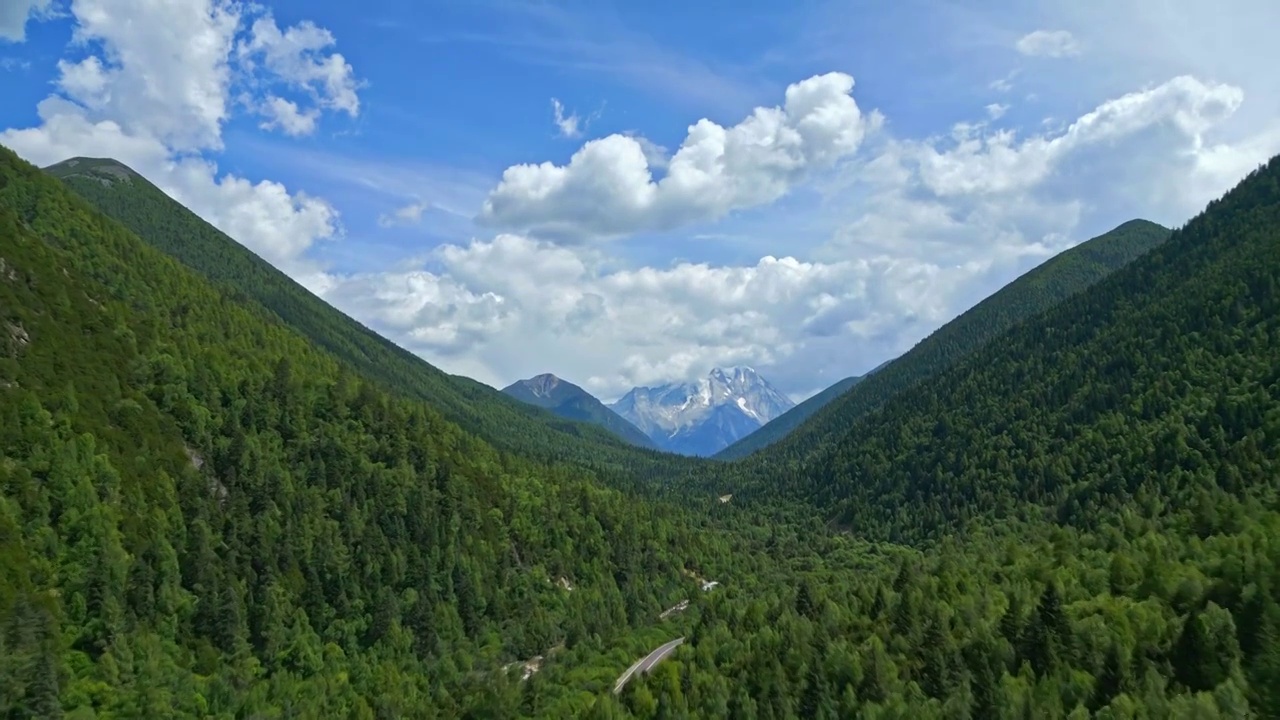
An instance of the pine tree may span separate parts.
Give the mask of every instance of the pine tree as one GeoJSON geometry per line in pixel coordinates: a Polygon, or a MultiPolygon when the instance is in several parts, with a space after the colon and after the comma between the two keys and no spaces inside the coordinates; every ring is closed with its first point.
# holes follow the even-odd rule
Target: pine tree
{"type": "Polygon", "coordinates": [[[1250,659],[1248,673],[1251,704],[1260,717],[1280,717],[1280,603],[1271,601],[1267,605],[1257,632],[1257,653],[1250,659]]]}
{"type": "Polygon", "coordinates": [[[1064,641],[1069,639],[1069,630],[1058,590],[1055,584],[1051,582],[1044,589],[1025,636],[1026,656],[1037,676],[1046,676],[1061,662],[1069,660],[1064,654],[1067,650],[1064,641]]]}
{"type": "Polygon", "coordinates": [[[1187,617],[1174,652],[1175,675],[1179,681],[1193,691],[1205,691],[1212,690],[1225,680],[1238,665],[1241,654],[1231,613],[1211,602],[1201,611],[1194,611],[1187,617]]]}

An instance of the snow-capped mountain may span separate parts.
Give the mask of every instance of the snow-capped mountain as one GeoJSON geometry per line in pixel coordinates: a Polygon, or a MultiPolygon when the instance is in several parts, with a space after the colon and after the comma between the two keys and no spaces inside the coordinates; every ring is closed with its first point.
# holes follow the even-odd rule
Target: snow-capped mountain
{"type": "Polygon", "coordinates": [[[654,387],[634,388],[610,407],[648,435],[660,448],[689,455],[711,455],[750,433],[794,406],[793,402],[774,388],[750,367],[715,368],[705,377],[690,383],[676,383],[654,387]]]}

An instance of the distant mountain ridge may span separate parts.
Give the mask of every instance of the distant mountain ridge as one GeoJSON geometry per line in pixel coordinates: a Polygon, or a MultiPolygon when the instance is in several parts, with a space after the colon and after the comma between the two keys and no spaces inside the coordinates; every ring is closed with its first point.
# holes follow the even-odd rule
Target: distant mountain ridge
{"type": "Polygon", "coordinates": [[[823,407],[863,380],[867,376],[850,376],[839,381],[802,402],[742,439],[733,446],[750,442],[757,443],[762,447],[776,441],[802,424],[806,420],[823,407]]]}
{"type": "Polygon", "coordinates": [[[878,365],[862,375],[846,377],[803,401],[754,432],[748,435],[716,455],[716,459],[733,459],[776,442],[797,428],[828,404],[893,361],[890,359],[878,365]]]}
{"type": "Polygon", "coordinates": [[[653,387],[636,387],[609,407],[644,432],[662,449],[682,454],[703,456],[712,455],[794,407],[794,403],[771,385],[751,367],[715,368],[705,377],[691,383],[674,383],[653,387]]]}
{"type": "Polygon", "coordinates": [[[645,448],[656,449],[656,444],[642,431],[582,388],[549,373],[544,373],[525,380],[520,380],[504,388],[502,392],[523,402],[547,409],[559,416],[567,419],[588,422],[601,426],[630,443],[645,448]]]}

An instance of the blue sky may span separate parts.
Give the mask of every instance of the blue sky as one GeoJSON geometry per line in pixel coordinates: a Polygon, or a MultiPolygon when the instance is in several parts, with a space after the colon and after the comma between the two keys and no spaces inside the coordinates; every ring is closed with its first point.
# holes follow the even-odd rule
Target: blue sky
{"type": "Polygon", "coordinates": [[[75,155],[115,156],[331,302],[443,368],[499,386],[541,372],[555,372],[611,400],[633,385],[690,379],[717,365],[750,364],[797,399],[881,363],[1044,258],[1136,216],[1178,225],[1280,148],[1280,89],[1269,75],[1280,57],[1267,33],[1280,24],[1280,5],[1262,0],[1204,3],[1176,0],[997,2],[606,3],[521,1],[244,4],[215,0],[7,0],[0,10],[0,72],[5,88],[0,141],[41,166],[75,155]]]}

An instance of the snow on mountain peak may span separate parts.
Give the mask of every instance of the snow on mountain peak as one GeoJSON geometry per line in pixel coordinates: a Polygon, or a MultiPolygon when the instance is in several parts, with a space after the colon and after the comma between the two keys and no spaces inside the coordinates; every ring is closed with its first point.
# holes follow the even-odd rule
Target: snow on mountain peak
{"type": "Polygon", "coordinates": [[[736,366],[725,368],[714,368],[705,376],[693,382],[635,388],[613,405],[613,409],[639,427],[662,445],[674,450],[683,438],[692,442],[690,436],[697,434],[696,448],[681,450],[701,454],[714,452],[792,408],[795,403],[774,388],[750,366],[736,366]]]}

